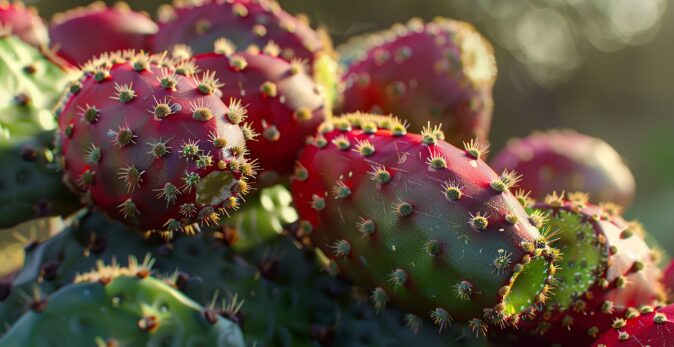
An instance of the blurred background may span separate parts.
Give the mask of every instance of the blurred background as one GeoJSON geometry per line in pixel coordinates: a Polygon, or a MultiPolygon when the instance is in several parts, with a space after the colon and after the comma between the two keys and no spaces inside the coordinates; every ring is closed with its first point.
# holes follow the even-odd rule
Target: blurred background
{"type": "MultiPolygon", "coordinates": [[[[497,152],[509,138],[525,136],[535,129],[570,128],[604,139],[616,148],[624,157],[637,178],[637,198],[626,216],[639,219],[670,253],[674,253],[674,4],[667,0],[425,0],[278,0],[288,12],[308,14],[314,26],[326,27],[337,45],[354,35],[387,28],[395,22],[405,22],[412,17],[427,19],[443,16],[471,22],[494,44],[499,73],[494,93],[495,110],[492,131],[492,152],[497,152]]],[[[85,0],[23,0],[39,9],[40,14],[47,18],[59,11],[90,3],[85,0]]],[[[170,0],[127,1],[132,8],[154,14],[156,7],[170,0]]]]}

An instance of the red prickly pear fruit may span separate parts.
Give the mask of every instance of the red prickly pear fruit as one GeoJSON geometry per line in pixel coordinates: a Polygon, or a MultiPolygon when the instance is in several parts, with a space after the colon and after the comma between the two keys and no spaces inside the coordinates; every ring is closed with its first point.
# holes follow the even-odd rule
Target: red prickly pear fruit
{"type": "Polygon", "coordinates": [[[557,252],[547,245],[547,241],[528,220],[525,211],[509,190],[518,180],[513,172],[499,176],[480,159],[484,154],[483,147],[475,142],[467,143],[464,151],[440,140],[443,135],[438,127],[425,129],[422,134],[408,134],[398,119],[381,116],[355,114],[341,117],[322,125],[312,144],[305,148],[297,163],[291,190],[301,220],[298,235],[304,243],[310,241],[332,260],[329,270],[338,271],[353,282],[370,288],[375,307],[382,309],[389,300],[421,317],[431,318],[442,331],[452,320],[469,322],[480,331],[490,323],[503,324],[536,303],[544,302],[549,291],[557,252]]]}
{"type": "Polygon", "coordinates": [[[671,346],[674,340],[674,303],[660,308],[644,307],[631,317],[616,317],[612,323],[611,328],[601,334],[597,340],[591,345],[594,347],[641,347],[645,346],[658,347],[671,346]]]}
{"type": "Polygon", "coordinates": [[[244,158],[246,137],[240,125],[245,116],[245,109],[234,99],[229,109],[215,93],[219,84],[208,71],[199,77],[193,77],[188,63],[175,66],[162,55],[152,56],[127,52],[103,56],[85,65],[82,80],[73,85],[58,111],[59,137],[57,144],[65,174],[64,180],[83,196],[86,203],[96,206],[114,218],[146,230],[194,232],[197,225],[216,224],[223,213],[238,206],[240,196],[248,191],[247,178],[254,174],[254,166],[244,158]]]}
{"type": "Polygon", "coordinates": [[[530,191],[533,198],[542,200],[550,191],[580,191],[588,193],[595,204],[607,200],[627,207],[632,200],[635,192],[635,181],[631,172],[615,149],[603,140],[578,133],[572,130],[553,130],[544,132],[536,132],[525,138],[512,140],[493,159],[491,163],[495,170],[511,169],[524,175],[520,187],[530,191]]]}
{"type": "Polygon", "coordinates": [[[332,57],[334,54],[329,36],[322,31],[313,30],[306,19],[300,16],[296,17],[283,10],[275,0],[202,0],[189,2],[176,1],[173,6],[169,5],[162,6],[158,12],[159,32],[152,38],[152,47],[153,51],[171,50],[176,44],[186,44],[197,54],[211,52],[216,40],[225,37],[239,47],[246,47],[253,45],[261,48],[271,43],[279,49],[279,56],[287,61],[296,60],[305,61],[313,78],[327,90],[330,101],[335,98],[337,86],[336,63],[332,57]]]}
{"type": "Polygon", "coordinates": [[[53,18],[49,28],[49,35],[52,42],[52,46],[60,56],[74,65],[80,65],[103,53],[130,49],[145,50],[147,41],[151,35],[157,32],[158,27],[148,14],[131,10],[126,3],[120,2],[108,8],[103,2],[97,1],[86,7],[75,8],[62,13],[56,14],[53,18]]]}
{"type": "Polygon", "coordinates": [[[289,176],[293,173],[294,163],[299,153],[306,144],[306,139],[315,133],[317,128],[329,116],[330,110],[325,105],[324,95],[312,80],[304,71],[304,67],[300,62],[289,63],[275,56],[273,52],[256,52],[234,53],[233,46],[227,40],[219,40],[214,53],[197,55],[193,61],[202,70],[211,70],[220,82],[221,99],[227,103],[233,98],[238,98],[242,104],[247,106],[248,116],[247,120],[252,128],[248,130],[260,135],[256,140],[247,144],[253,158],[257,158],[262,169],[258,181],[264,185],[273,184],[281,178],[289,176]]]}
{"type": "Polygon", "coordinates": [[[5,0],[0,0],[0,31],[6,30],[22,39],[24,42],[37,47],[47,47],[49,40],[47,29],[44,22],[38,14],[34,7],[26,7],[23,2],[19,1],[9,2],[5,0]]]}
{"type": "Polygon", "coordinates": [[[409,121],[413,130],[420,131],[429,119],[446,127],[446,141],[456,146],[477,137],[483,142],[487,141],[491,124],[493,104],[492,91],[497,72],[492,46],[468,23],[446,19],[437,19],[433,22],[425,23],[413,18],[406,26],[398,24],[388,31],[363,36],[355,39],[338,49],[347,61],[348,66],[342,78],[345,87],[343,112],[362,111],[397,115],[409,121]]]}
{"type": "MultiPolygon", "coordinates": [[[[620,211],[615,204],[591,205],[586,193],[558,194],[554,193],[547,196],[543,202],[529,206],[531,220],[542,229],[544,234],[555,240],[554,245],[563,253],[555,277],[555,294],[539,309],[531,312],[532,317],[523,317],[519,322],[516,330],[495,333],[502,340],[517,340],[521,343],[567,346],[590,345],[601,332],[609,328],[616,315],[631,315],[637,307],[656,303],[664,299],[664,290],[659,281],[662,273],[654,260],[654,255],[643,239],[643,228],[637,222],[627,222],[619,215],[620,211]],[[512,335],[507,339],[503,335],[512,335]]],[[[520,199],[526,203],[526,198],[520,195],[520,199]]]]}

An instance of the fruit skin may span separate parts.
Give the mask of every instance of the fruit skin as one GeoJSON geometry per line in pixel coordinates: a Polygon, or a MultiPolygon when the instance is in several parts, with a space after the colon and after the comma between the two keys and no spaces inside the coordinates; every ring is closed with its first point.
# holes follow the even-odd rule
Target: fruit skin
{"type": "Polygon", "coordinates": [[[64,68],[60,61],[47,51],[35,48],[15,36],[0,33],[0,141],[16,139],[20,140],[34,135],[44,130],[50,130],[56,127],[51,109],[55,105],[69,81],[71,71],[64,68]]]}
{"type": "Polygon", "coordinates": [[[638,224],[626,222],[613,204],[591,205],[586,194],[573,193],[568,195],[555,193],[548,196],[544,201],[531,206],[532,211],[542,211],[548,213],[544,228],[550,231],[557,241],[553,244],[563,255],[556,273],[556,292],[541,310],[530,312],[537,315],[534,319],[524,316],[514,330],[507,330],[494,333],[498,341],[514,341],[518,343],[551,344],[562,346],[590,345],[598,335],[610,327],[614,318],[628,315],[641,306],[654,304],[665,299],[663,287],[659,282],[662,272],[658,267],[653,253],[643,239],[643,230],[638,224]]]}
{"type": "Polygon", "coordinates": [[[344,84],[342,112],[358,111],[393,114],[409,121],[413,131],[419,131],[429,122],[443,124],[446,130],[446,141],[456,146],[461,146],[462,142],[477,138],[484,143],[488,140],[493,108],[492,90],[497,71],[492,47],[469,23],[439,18],[431,22],[425,23],[418,19],[413,19],[406,25],[394,25],[390,30],[355,38],[337,49],[347,66],[342,78],[344,84]]]}
{"type": "Polygon", "coordinates": [[[499,154],[495,155],[491,163],[495,170],[511,169],[515,170],[524,176],[520,188],[530,190],[533,198],[542,199],[551,191],[565,191],[569,192],[580,191],[588,193],[594,203],[609,201],[627,207],[633,199],[635,191],[635,181],[633,175],[620,156],[610,145],[603,140],[569,130],[551,130],[542,132],[535,132],[526,138],[511,140],[499,154]]]}
{"type": "MultiPolygon", "coordinates": [[[[83,211],[75,216],[70,226],[43,242],[26,247],[26,263],[9,287],[3,287],[8,294],[0,302],[0,325],[11,325],[27,308],[37,306],[42,298],[70,284],[78,274],[87,272],[99,263],[111,263],[116,258],[121,266],[129,266],[129,256],[141,259],[148,254],[154,259],[154,272],[170,275],[175,286],[196,302],[235,321],[241,325],[249,345],[300,346],[330,345],[341,346],[405,346],[417,341],[430,346],[446,344],[450,341],[467,345],[483,345],[484,339],[467,338],[460,327],[450,330],[441,335],[425,321],[416,335],[406,327],[402,313],[391,308],[376,316],[372,307],[352,298],[352,286],[323,272],[316,262],[315,256],[310,251],[298,249],[291,239],[279,235],[241,253],[232,247],[237,245],[224,233],[201,233],[193,237],[176,237],[169,242],[154,234],[146,235],[138,233],[100,213],[83,211]],[[244,302],[239,311],[223,310],[220,304],[223,298],[227,304],[244,302]],[[27,302],[35,287],[40,295],[27,302]],[[211,303],[217,295],[216,306],[211,303]]],[[[250,215],[246,210],[263,208],[254,204],[247,204],[243,212],[250,215]]]]}
{"type": "Polygon", "coordinates": [[[147,50],[147,39],[158,31],[158,26],[147,14],[131,10],[125,2],[118,2],[113,6],[107,7],[102,1],[97,1],[85,7],[79,7],[54,15],[49,27],[49,35],[51,39],[53,48],[57,50],[58,54],[72,64],[78,66],[103,53],[129,49],[142,50],[147,50]]]}
{"type": "Polygon", "coordinates": [[[660,308],[644,307],[638,316],[621,320],[614,321],[613,327],[602,333],[592,346],[594,347],[623,346],[627,347],[656,346],[667,346],[671,345],[674,334],[674,305],[671,304],[660,308]]]}
{"type": "Polygon", "coordinates": [[[47,47],[49,40],[48,32],[44,22],[40,17],[34,7],[27,7],[22,1],[15,1],[9,2],[5,0],[0,0],[0,26],[9,31],[31,45],[37,47],[47,47]]]}
{"type": "Polygon", "coordinates": [[[195,64],[203,70],[213,71],[222,84],[220,88],[222,100],[226,103],[237,97],[243,105],[247,105],[248,116],[247,120],[251,125],[253,130],[261,136],[247,144],[252,156],[258,159],[261,169],[258,182],[264,185],[269,185],[292,175],[294,162],[306,142],[306,138],[314,134],[319,125],[328,117],[331,111],[326,107],[324,94],[304,71],[304,67],[299,63],[291,64],[275,56],[274,52],[252,52],[236,53],[229,48],[223,51],[198,55],[194,58],[195,64]]]}
{"type": "Polygon", "coordinates": [[[90,204],[96,206],[111,216],[142,229],[191,233],[197,230],[194,224],[216,224],[223,214],[239,205],[239,200],[248,190],[247,177],[254,175],[254,167],[246,159],[245,136],[240,125],[245,116],[245,109],[233,99],[229,109],[216,95],[217,80],[212,79],[207,71],[194,78],[183,65],[181,75],[174,72],[171,62],[160,56],[150,56],[126,52],[121,54],[106,55],[86,66],[81,81],[71,87],[58,111],[59,128],[57,146],[64,172],[64,180],[90,204]]]}
{"type": "Polygon", "coordinates": [[[62,345],[75,346],[128,344],[138,346],[149,346],[153,345],[172,346],[202,345],[228,347],[245,346],[242,333],[235,323],[219,316],[208,316],[206,309],[159,279],[149,277],[149,268],[125,268],[114,267],[99,269],[100,273],[81,275],[77,283],[66,286],[41,302],[40,306],[23,316],[0,340],[1,346],[48,346],[57,341],[62,345]]]}
{"type": "Polygon", "coordinates": [[[483,154],[475,143],[468,144],[466,152],[437,139],[443,137],[439,129],[426,129],[422,135],[408,134],[398,120],[387,117],[355,114],[342,117],[324,125],[310,146],[300,156],[291,190],[306,236],[333,261],[333,268],[353,282],[372,289],[375,305],[380,309],[389,300],[421,317],[431,316],[442,329],[454,320],[466,322],[472,319],[481,320],[486,309],[487,316],[498,321],[517,315],[537,297],[543,301],[548,290],[555,253],[528,220],[525,211],[507,189],[516,183],[516,177],[505,175],[500,177],[478,158],[483,154]],[[498,182],[504,183],[500,191],[491,187],[498,182]]]}
{"type": "Polygon", "coordinates": [[[184,44],[190,47],[194,53],[210,53],[214,43],[221,38],[227,38],[241,49],[252,45],[262,48],[272,43],[280,47],[280,57],[289,62],[293,60],[304,61],[309,68],[308,72],[327,90],[329,100],[336,99],[337,90],[337,65],[333,58],[334,54],[329,36],[325,32],[313,30],[305,19],[293,16],[282,9],[275,0],[204,0],[195,2],[176,1],[173,6],[167,5],[161,6],[158,12],[159,31],[152,39],[152,50],[156,52],[172,49],[175,45],[184,44]]]}
{"type": "Polygon", "coordinates": [[[62,182],[62,174],[55,163],[52,148],[54,131],[45,131],[32,138],[21,141],[8,142],[0,139],[0,162],[3,166],[0,170],[0,228],[8,228],[35,218],[50,216],[66,216],[82,207],[79,200],[62,182]]]}

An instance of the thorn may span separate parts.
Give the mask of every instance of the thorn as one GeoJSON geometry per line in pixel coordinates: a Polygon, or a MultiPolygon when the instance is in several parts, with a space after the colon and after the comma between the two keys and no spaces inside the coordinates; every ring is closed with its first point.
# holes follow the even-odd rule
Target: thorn
{"type": "Polygon", "coordinates": [[[452,317],[451,316],[445,309],[441,308],[436,308],[435,310],[431,311],[431,312],[430,316],[434,324],[438,325],[439,326],[439,330],[441,333],[443,329],[448,326],[451,326],[452,321],[452,317]]]}
{"type": "Polygon", "coordinates": [[[133,192],[136,187],[140,188],[140,184],[143,182],[142,176],[146,171],[141,171],[134,166],[130,165],[123,168],[118,171],[118,178],[124,182],[127,189],[127,193],[133,192]]]}
{"type": "Polygon", "coordinates": [[[163,188],[155,189],[154,191],[158,192],[157,197],[158,199],[162,199],[166,200],[166,206],[168,207],[171,203],[175,203],[177,196],[182,193],[173,185],[169,182],[166,182],[163,188]]]}
{"type": "Polygon", "coordinates": [[[378,313],[385,309],[387,304],[389,300],[388,296],[383,288],[379,287],[378,287],[373,290],[371,294],[371,298],[375,306],[375,308],[377,312],[378,313]]]}

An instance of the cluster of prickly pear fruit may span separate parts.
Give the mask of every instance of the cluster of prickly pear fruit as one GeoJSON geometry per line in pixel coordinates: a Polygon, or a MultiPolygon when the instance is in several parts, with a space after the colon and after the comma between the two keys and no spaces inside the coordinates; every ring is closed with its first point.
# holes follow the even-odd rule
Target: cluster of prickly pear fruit
{"type": "Polygon", "coordinates": [[[0,162],[0,228],[44,216],[65,216],[66,227],[43,240],[26,241],[24,264],[0,284],[0,346],[88,345],[251,346],[435,346],[598,345],[666,345],[670,334],[666,288],[672,288],[671,271],[664,274],[640,224],[622,219],[619,205],[631,202],[635,180],[613,148],[601,141],[568,131],[549,132],[509,144],[488,166],[486,159],[496,67],[491,45],[468,23],[447,19],[394,25],[391,30],[354,39],[334,53],[328,36],[269,0],[187,0],[160,7],[157,21],[120,3],[109,7],[99,2],[56,15],[47,31],[38,15],[20,3],[0,3],[0,162]]]}

